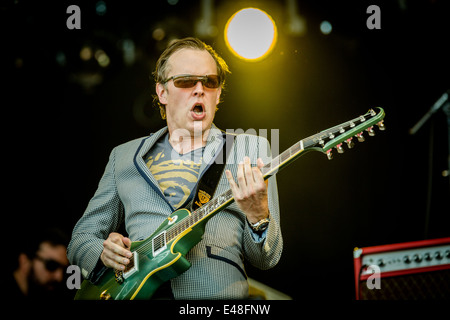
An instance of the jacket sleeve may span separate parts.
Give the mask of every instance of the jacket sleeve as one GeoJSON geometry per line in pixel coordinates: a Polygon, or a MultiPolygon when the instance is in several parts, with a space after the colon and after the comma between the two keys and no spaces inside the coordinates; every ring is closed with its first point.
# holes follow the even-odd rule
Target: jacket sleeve
{"type": "Polygon", "coordinates": [[[117,231],[123,220],[123,206],[121,202],[117,191],[114,171],[115,171],[115,148],[111,153],[104,173],[99,183],[98,188],[89,203],[83,215],[75,226],[72,233],[72,237],[67,249],[67,255],[71,264],[77,265],[81,268],[83,276],[87,279],[93,278],[93,271],[97,264],[103,249],[103,242],[111,232],[117,231]]]}
{"type": "MultiPolygon", "coordinates": [[[[274,267],[280,259],[283,247],[283,242],[280,224],[280,215],[276,176],[274,175],[268,179],[268,199],[270,223],[265,233],[265,236],[258,240],[246,220],[243,237],[243,244],[244,258],[253,265],[258,268],[265,270],[274,267]]],[[[266,139],[260,136],[254,136],[245,135],[236,137],[236,152],[237,158],[231,160],[236,167],[233,174],[237,171],[237,164],[241,161],[246,154],[251,158],[251,163],[256,164],[257,158],[261,158],[265,165],[271,161],[271,151],[269,143],[266,139]]],[[[235,204],[229,207],[231,209],[239,210],[235,204]]],[[[243,212],[240,213],[245,216],[243,212]]]]}

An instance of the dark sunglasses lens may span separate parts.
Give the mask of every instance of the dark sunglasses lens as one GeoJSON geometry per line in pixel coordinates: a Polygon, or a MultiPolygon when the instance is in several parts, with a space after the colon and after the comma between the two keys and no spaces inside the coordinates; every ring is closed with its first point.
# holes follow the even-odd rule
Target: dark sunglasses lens
{"type": "Polygon", "coordinates": [[[207,80],[206,81],[205,86],[209,88],[218,88],[219,86],[219,80],[218,76],[207,76],[207,80]]]}
{"type": "Polygon", "coordinates": [[[45,262],[45,266],[47,270],[52,272],[53,271],[57,270],[58,268],[62,267],[59,263],[53,260],[46,260],[45,262]]]}
{"type": "Polygon", "coordinates": [[[200,81],[198,80],[186,77],[184,77],[182,78],[174,79],[174,83],[175,87],[182,88],[190,88],[195,86],[196,82],[200,81]]]}
{"type": "Polygon", "coordinates": [[[202,81],[203,85],[209,88],[218,88],[219,86],[219,80],[218,76],[213,75],[211,76],[207,76],[206,78],[202,77],[182,77],[175,79],[174,78],[174,83],[175,87],[182,88],[191,88],[195,86],[196,85],[198,81],[202,81]]]}

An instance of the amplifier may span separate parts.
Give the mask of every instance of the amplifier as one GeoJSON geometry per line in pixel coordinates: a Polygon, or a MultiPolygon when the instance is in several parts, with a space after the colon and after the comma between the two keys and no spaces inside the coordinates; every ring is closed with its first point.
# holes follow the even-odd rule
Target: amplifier
{"type": "Polygon", "coordinates": [[[384,245],[354,249],[354,269],[356,300],[414,300],[437,299],[450,299],[450,237],[444,238],[384,245]]]}

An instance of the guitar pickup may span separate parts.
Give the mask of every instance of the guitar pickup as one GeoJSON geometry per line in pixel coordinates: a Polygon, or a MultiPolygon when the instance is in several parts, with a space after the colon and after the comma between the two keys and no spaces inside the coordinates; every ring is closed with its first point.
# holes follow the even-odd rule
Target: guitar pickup
{"type": "Polygon", "coordinates": [[[166,231],[164,231],[158,235],[154,238],[152,240],[152,249],[153,257],[155,257],[160,253],[164,251],[167,247],[166,235],[166,231]]]}
{"type": "Polygon", "coordinates": [[[129,264],[125,266],[125,270],[123,272],[123,278],[126,279],[135,273],[139,271],[139,256],[137,251],[134,251],[131,259],[129,264]]]}

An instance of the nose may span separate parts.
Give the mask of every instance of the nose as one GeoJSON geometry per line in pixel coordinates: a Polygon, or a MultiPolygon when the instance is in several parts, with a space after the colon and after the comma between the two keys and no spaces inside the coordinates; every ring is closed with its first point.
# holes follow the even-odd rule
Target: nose
{"type": "Polygon", "coordinates": [[[193,92],[194,96],[203,96],[204,94],[204,89],[202,81],[199,80],[194,87],[194,91],[193,92]]]}
{"type": "Polygon", "coordinates": [[[61,268],[59,268],[53,272],[53,280],[58,282],[62,282],[64,277],[63,269],[61,268]]]}

